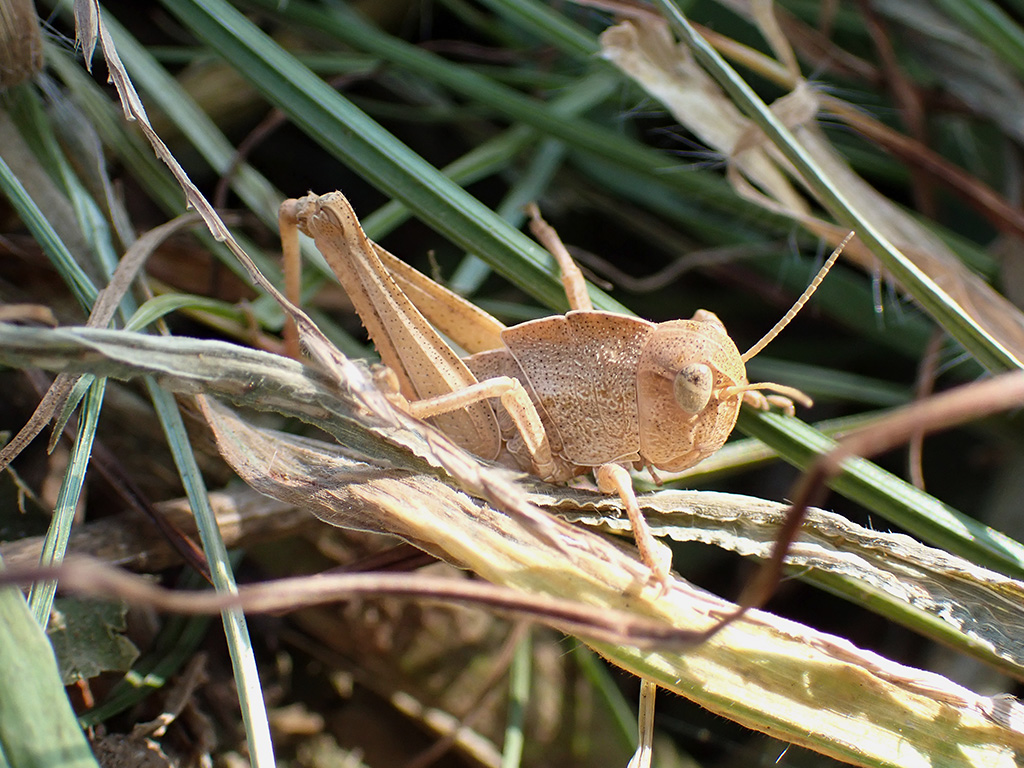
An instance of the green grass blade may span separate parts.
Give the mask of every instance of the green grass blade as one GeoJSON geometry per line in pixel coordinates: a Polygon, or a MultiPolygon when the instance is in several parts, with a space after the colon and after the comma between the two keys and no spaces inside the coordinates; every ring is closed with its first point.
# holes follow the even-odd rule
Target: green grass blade
{"type": "Polygon", "coordinates": [[[482,0],[482,5],[490,8],[519,28],[536,34],[565,53],[581,59],[592,57],[598,52],[599,47],[593,35],[559,13],[550,6],[528,0],[482,0]]]}
{"type": "Polygon", "coordinates": [[[236,307],[221,301],[200,296],[184,294],[166,294],[150,300],[143,304],[125,325],[125,330],[141,330],[157,320],[173,312],[184,309],[193,309],[200,310],[240,322],[244,321],[243,312],[236,307]]]}
{"type": "MultiPolygon", "coordinates": [[[[383,32],[349,9],[338,8],[337,15],[325,17],[320,8],[296,0],[279,10],[284,18],[317,28],[356,48],[376,54],[399,67],[416,73],[483,105],[510,120],[529,125],[547,135],[564,141],[568,147],[661,180],[697,201],[739,220],[775,221],[778,226],[789,227],[790,223],[737,196],[720,176],[700,171],[665,154],[632,140],[623,133],[585,119],[571,119],[551,111],[548,105],[383,32]]],[[[255,0],[271,10],[270,0],[255,0]]]]}
{"type": "MultiPolygon", "coordinates": [[[[85,399],[78,430],[71,457],[62,482],[53,516],[45,538],[40,566],[57,566],[64,558],[71,532],[72,524],[83,486],[105,391],[106,379],[100,378],[93,382],[85,399]]],[[[55,581],[32,584],[28,598],[32,613],[41,627],[47,627],[57,586],[55,581]]]]}
{"type": "MultiPolygon", "coordinates": [[[[209,565],[214,586],[220,592],[231,594],[237,591],[229,557],[207,494],[204,482],[190,445],[184,422],[172,395],[158,386],[153,379],[147,377],[146,385],[161,422],[192,508],[199,534],[209,565]]],[[[244,613],[239,607],[222,610],[222,617],[237,688],[243,721],[246,729],[253,768],[271,768],[275,765],[274,754],[258,671],[244,613]]]]}
{"type": "MultiPolygon", "coordinates": [[[[115,19],[109,19],[107,23],[120,55],[134,82],[149,102],[159,107],[174,123],[196,148],[213,169],[220,174],[227,172],[236,154],[236,148],[173,77],[115,19]]],[[[249,209],[258,215],[269,228],[276,229],[278,208],[284,196],[248,164],[243,164],[235,171],[232,187],[249,209]]]]}
{"type": "Polygon", "coordinates": [[[600,658],[592,649],[575,639],[571,639],[571,649],[574,659],[584,678],[588,680],[600,698],[601,702],[609,711],[614,722],[617,737],[627,749],[634,750],[637,746],[636,717],[608,667],[601,662],[600,658]]]}
{"type": "Polygon", "coordinates": [[[1024,33],[1019,24],[1004,11],[993,3],[986,0],[937,0],[936,5],[966,31],[974,35],[982,42],[990,47],[1004,62],[1017,71],[1018,75],[1024,74],[1024,33]]]}
{"type": "MultiPolygon", "coordinates": [[[[131,671],[108,692],[105,701],[79,716],[79,723],[84,728],[95,726],[136,705],[153,692],[163,687],[171,677],[182,669],[194,656],[206,637],[212,619],[208,616],[169,616],[161,629],[156,646],[135,662],[131,671]]],[[[187,571],[182,586],[197,589],[205,584],[194,571],[187,571]]]]}
{"type": "MultiPolygon", "coordinates": [[[[496,210],[497,214],[518,228],[527,219],[524,207],[527,203],[537,200],[550,185],[557,170],[561,167],[565,154],[564,144],[559,141],[548,139],[541,144],[525,172],[510,188],[496,210]]],[[[469,254],[463,260],[452,277],[450,286],[455,292],[465,295],[472,295],[491,272],[483,261],[469,254]]]]}
{"type": "MultiPolygon", "coordinates": [[[[509,163],[514,156],[536,141],[537,132],[524,125],[519,125],[474,148],[464,156],[442,169],[443,173],[459,185],[467,185],[491,175],[509,163]]],[[[580,114],[599,103],[618,87],[617,80],[606,73],[596,73],[574,82],[569,90],[552,100],[550,107],[557,114],[570,117],[580,114]]],[[[379,239],[397,227],[411,212],[399,199],[393,199],[373,213],[362,219],[363,228],[371,239],[379,239]]]]}
{"type": "Polygon", "coordinates": [[[524,729],[526,724],[525,720],[529,705],[533,668],[532,661],[533,645],[530,630],[526,629],[515,649],[509,671],[509,700],[505,736],[502,751],[501,768],[518,768],[521,764],[525,739],[524,729]]]}
{"type": "MultiPolygon", "coordinates": [[[[855,457],[843,463],[844,471],[827,483],[838,492],[870,509],[934,546],[941,547],[975,563],[1017,578],[1024,578],[1024,545],[1001,533],[957,511],[935,498],[863,458],[855,457]]],[[[771,413],[756,413],[744,408],[740,415],[740,422],[745,433],[771,442],[772,447],[786,460],[801,468],[806,468],[817,458],[836,446],[836,442],[802,422],[771,413]]]]}
{"type": "Polygon", "coordinates": [[[19,217],[32,234],[54,266],[64,279],[83,308],[90,308],[98,292],[96,287],[79,265],[21,183],[4,160],[0,148],[0,188],[12,205],[19,217]]]}
{"type": "Polygon", "coordinates": [[[12,768],[99,768],[67,698],[50,642],[30,611],[19,589],[15,587],[0,588],[0,762],[6,761],[12,768]]]}

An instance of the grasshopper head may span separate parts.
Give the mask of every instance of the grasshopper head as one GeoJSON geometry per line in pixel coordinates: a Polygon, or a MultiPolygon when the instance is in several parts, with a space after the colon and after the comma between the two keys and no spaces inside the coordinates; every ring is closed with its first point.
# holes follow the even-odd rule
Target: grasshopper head
{"type": "Polygon", "coordinates": [[[751,354],[741,355],[719,319],[711,312],[699,309],[692,319],[666,322],[657,325],[646,341],[640,356],[637,379],[639,410],[640,454],[648,464],[665,471],[680,471],[696,464],[722,447],[734,428],[743,401],[765,410],[774,403],[792,416],[794,400],[808,406],[813,404],[805,394],[791,387],[772,383],[748,383],[744,361],[751,354]],[[782,395],[766,397],[758,390],[771,390],[782,395]]]}
{"type": "Polygon", "coordinates": [[[701,310],[692,319],[666,322],[658,325],[647,340],[640,357],[637,384],[638,390],[641,455],[646,462],[664,471],[678,471],[693,465],[722,447],[735,425],[744,390],[748,385],[745,368],[739,352],[719,319],[712,313],[701,310]]]}
{"type": "Polygon", "coordinates": [[[643,348],[638,366],[637,391],[639,411],[640,455],[647,464],[666,471],[681,471],[721,449],[735,425],[741,403],[745,400],[763,410],[776,403],[792,416],[794,400],[810,406],[811,401],[805,394],[791,387],[770,383],[749,384],[744,364],[767,345],[793,318],[814,292],[854,234],[850,232],[836,248],[811,283],[786,314],[756,345],[741,355],[719,319],[711,312],[699,309],[692,319],[661,323],[651,332],[643,348]],[[764,396],[759,390],[773,390],[782,396],[764,396]]]}

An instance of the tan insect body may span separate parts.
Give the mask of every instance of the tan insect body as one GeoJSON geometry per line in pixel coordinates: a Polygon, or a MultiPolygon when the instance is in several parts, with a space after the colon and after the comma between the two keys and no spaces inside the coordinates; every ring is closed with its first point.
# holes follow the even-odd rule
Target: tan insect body
{"type": "MultiPolygon", "coordinates": [[[[735,425],[741,399],[738,394],[719,399],[715,392],[748,384],[740,354],[716,316],[703,310],[693,319],[658,324],[619,314],[589,310],[532,321],[503,330],[501,338],[505,348],[472,356],[465,361],[478,379],[507,374],[524,382],[531,400],[536,404],[556,456],[561,460],[557,475],[544,479],[559,482],[604,464],[625,462],[674,472],[693,465],[720,449],[735,425]],[[679,372],[699,366],[706,372],[711,384],[698,406],[689,412],[680,405],[676,382],[679,372]]],[[[521,468],[530,468],[507,424],[502,434],[521,468]]]]}
{"type": "Polygon", "coordinates": [[[534,231],[559,262],[573,311],[508,327],[397,259],[365,236],[347,200],[338,192],[284,202],[280,211],[286,263],[298,268],[296,227],[312,237],[353,302],[385,365],[394,372],[405,405],[413,415],[428,418],[460,445],[479,456],[530,471],[546,480],[560,482],[594,469],[601,491],[618,494],[627,508],[642,556],[662,585],[668,577],[669,561],[655,542],[639,510],[625,465],[680,471],[716,452],[732,432],[743,400],[766,409],[770,400],[792,410],[789,398],[765,397],[753,389],[770,388],[807,400],[800,392],[773,384],[748,384],[743,357],[715,314],[700,309],[692,319],[657,324],[621,314],[592,310],[581,274],[550,227],[535,214],[534,231]],[[447,344],[435,327],[472,354],[463,360],[447,344]]]}

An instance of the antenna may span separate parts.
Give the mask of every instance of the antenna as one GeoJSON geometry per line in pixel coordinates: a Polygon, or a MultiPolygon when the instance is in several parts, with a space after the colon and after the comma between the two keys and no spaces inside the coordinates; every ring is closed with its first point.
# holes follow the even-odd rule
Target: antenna
{"type": "Polygon", "coordinates": [[[850,231],[835,249],[809,285],[782,319],[751,348],[740,357],[744,363],[756,355],[776,337],[793,319],[811,297],[846,246],[855,235],[855,231],[850,231]]]}

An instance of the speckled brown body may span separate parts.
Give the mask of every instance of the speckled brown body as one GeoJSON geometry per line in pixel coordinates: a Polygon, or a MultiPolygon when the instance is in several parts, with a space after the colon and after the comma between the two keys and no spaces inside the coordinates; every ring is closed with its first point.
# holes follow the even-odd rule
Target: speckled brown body
{"type": "MultiPolygon", "coordinates": [[[[740,395],[717,396],[725,388],[747,384],[745,369],[738,350],[715,315],[702,309],[691,319],[657,324],[619,314],[596,311],[577,311],[511,326],[500,333],[504,348],[472,355],[466,362],[478,379],[504,375],[520,379],[538,409],[556,460],[556,475],[544,479],[562,481],[607,463],[630,463],[670,471],[684,470],[717,451],[725,443],[735,424],[741,401],[740,395]],[[700,413],[688,413],[679,407],[673,392],[673,380],[680,369],[694,363],[708,364],[715,377],[712,398],[700,413]]],[[[499,412],[498,418],[508,454],[500,458],[530,472],[530,459],[512,423],[499,412]]]]}
{"type": "Polygon", "coordinates": [[[741,402],[756,395],[758,407],[767,407],[767,400],[748,386],[743,359],[716,316],[700,309],[692,319],[655,324],[626,315],[593,310],[583,277],[564,245],[534,208],[530,228],[557,261],[571,312],[507,327],[472,304],[405,265],[366,237],[351,206],[340,192],[322,196],[312,195],[283,203],[279,214],[286,265],[290,265],[289,295],[298,298],[299,249],[296,229],[308,234],[345,288],[391,375],[388,394],[399,408],[433,423],[459,445],[482,458],[495,459],[555,483],[592,470],[599,490],[619,497],[634,533],[640,558],[651,569],[651,579],[664,590],[670,582],[671,551],[656,540],[638,504],[627,466],[673,471],[692,466],[721,447],[733,429],[741,402]],[[460,359],[442,334],[456,341],[470,357],[460,359]]]}

